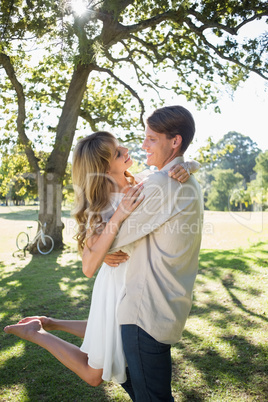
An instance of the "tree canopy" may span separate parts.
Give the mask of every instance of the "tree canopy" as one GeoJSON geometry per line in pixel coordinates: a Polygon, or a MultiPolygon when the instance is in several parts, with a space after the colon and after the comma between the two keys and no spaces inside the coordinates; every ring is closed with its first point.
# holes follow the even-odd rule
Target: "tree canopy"
{"type": "Polygon", "coordinates": [[[206,206],[211,210],[228,210],[230,206],[230,199],[234,191],[239,183],[243,181],[243,177],[240,173],[236,173],[231,169],[225,169],[227,170],[219,169],[214,169],[211,173],[214,179],[212,180],[210,190],[207,197],[206,206]]]}
{"type": "Polygon", "coordinates": [[[1,145],[9,144],[12,138],[23,146],[32,170],[40,177],[39,190],[42,194],[39,219],[47,222],[48,231],[54,238],[56,245],[62,245],[61,226],[55,216],[59,209],[60,191],[79,116],[94,131],[106,124],[112,127],[121,127],[129,134],[126,138],[133,137],[144,124],[145,103],[144,99],[146,91],[154,106],[161,106],[160,90],[165,87],[173,94],[184,95],[187,101],[194,100],[199,108],[217,102],[217,92],[222,84],[236,90],[240,81],[246,79],[251,71],[267,80],[267,50],[268,36],[265,32],[257,37],[248,37],[243,33],[246,26],[260,20],[268,21],[267,2],[258,0],[235,2],[231,0],[186,0],[182,1],[162,0],[158,1],[124,0],[88,0],[84,2],[85,8],[83,13],[74,6],[82,3],[73,1],[35,0],[3,0],[0,5],[0,64],[3,68],[0,77],[2,90],[0,95],[3,121],[1,145]],[[41,167],[35,144],[44,140],[44,132],[46,136],[45,142],[51,151],[45,165],[41,167]],[[47,206],[47,179],[54,190],[49,196],[53,201],[53,208],[47,206]],[[57,110],[56,120],[50,113],[57,110]]]}
{"type": "Polygon", "coordinates": [[[268,206],[268,150],[259,154],[256,159],[256,164],[254,170],[256,173],[256,179],[252,181],[248,187],[248,191],[250,192],[253,202],[257,203],[262,205],[262,208],[267,210],[268,206]]]}
{"type": "Polygon", "coordinates": [[[267,157],[266,153],[262,153],[255,142],[249,137],[236,132],[228,132],[215,145],[210,138],[207,144],[199,149],[199,159],[204,167],[198,176],[204,192],[205,205],[208,209],[215,210],[226,210],[232,207],[239,209],[250,210],[254,203],[259,205],[258,208],[266,201],[256,194],[261,194],[265,176],[264,172],[267,157]],[[257,180],[254,179],[257,172],[257,180]],[[232,174],[235,177],[231,178],[232,174]]]}
{"type": "Polygon", "coordinates": [[[27,159],[25,154],[18,145],[12,149],[10,153],[2,156],[1,164],[0,169],[0,197],[8,206],[8,201],[11,200],[18,205],[19,202],[24,200],[27,196],[28,199],[37,197],[37,190],[36,181],[34,175],[30,173],[30,167],[27,159]]]}
{"type": "Polygon", "coordinates": [[[249,137],[236,132],[230,132],[225,134],[222,139],[212,146],[211,151],[212,154],[217,155],[217,157],[211,164],[213,169],[217,167],[221,169],[232,169],[236,173],[240,173],[244,178],[245,182],[250,182],[254,173],[254,168],[256,164],[256,158],[261,151],[257,146],[257,144],[249,137]]]}

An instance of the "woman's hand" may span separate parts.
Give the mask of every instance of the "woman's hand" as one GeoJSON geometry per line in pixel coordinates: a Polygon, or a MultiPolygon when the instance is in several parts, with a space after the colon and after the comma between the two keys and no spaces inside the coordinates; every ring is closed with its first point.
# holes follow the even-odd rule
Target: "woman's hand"
{"type": "Polygon", "coordinates": [[[126,262],[129,258],[128,254],[123,252],[121,250],[112,254],[107,254],[104,260],[104,262],[108,265],[112,267],[118,267],[119,264],[126,262]]]}
{"type": "Polygon", "coordinates": [[[141,183],[137,185],[136,185],[129,189],[125,196],[124,196],[112,218],[113,219],[115,218],[118,222],[122,223],[138,206],[143,200],[144,198],[144,194],[142,194],[143,184],[141,183]]]}
{"type": "Polygon", "coordinates": [[[115,212],[103,230],[101,234],[91,236],[86,240],[82,258],[82,269],[84,274],[88,277],[92,277],[101,265],[109,250],[118,232],[123,221],[136,209],[139,204],[143,201],[144,197],[141,193],[143,186],[144,185],[140,184],[131,188],[123,198],[115,212]]]}
{"type": "Polygon", "coordinates": [[[186,182],[189,178],[190,176],[190,172],[188,167],[187,166],[187,161],[186,163],[178,164],[174,165],[169,171],[168,175],[172,178],[182,183],[186,182]]]}
{"type": "Polygon", "coordinates": [[[186,162],[182,162],[171,167],[169,171],[169,176],[178,181],[182,183],[186,182],[189,178],[191,173],[193,173],[197,172],[200,168],[201,167],[200,163],[194,160],[191,160],[186,162]]]}

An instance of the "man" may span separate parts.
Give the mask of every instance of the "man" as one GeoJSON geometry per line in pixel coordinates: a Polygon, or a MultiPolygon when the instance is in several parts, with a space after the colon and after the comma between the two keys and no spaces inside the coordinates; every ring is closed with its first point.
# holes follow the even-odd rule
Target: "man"
{"type": "Polygon", "coordinates": [[[173,401],[171,390],[171,365],[170,346],[179,340],[191,308],[193,287],[198,268],[198,261],[201,239],[203,206],[201,192],[198,184],[192,176],[184,185],[166,177],[174,164],[183,162],[183,155],[194,137],[195,127],[194,121],[189,111],[179,105],[157,109],[147,120],[146,136],[142,147],[147,153],[147,165],[158,167],[158,172],[150,175],[144,183],[144,200],[123,224],[110,250],[111,253],[132,246],[131,257],[127,272],[125,293],[118,309],[118,318],[122,328],[122,338],[128,366],[128,380],[123,386],[135,402],[154,401],[173,401]]]}

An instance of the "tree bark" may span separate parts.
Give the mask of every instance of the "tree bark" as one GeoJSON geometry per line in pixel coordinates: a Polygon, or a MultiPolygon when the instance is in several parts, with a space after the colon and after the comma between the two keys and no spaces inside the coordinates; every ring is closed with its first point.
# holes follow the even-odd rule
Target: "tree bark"
{"type": "MultiPolygon", "coordinates": [[[[38,173],[38,190],[40,203],[39,218],[42,224],[46,223],[46,228],[45,233],[51,236],[55,242],[54,249],[62,249],[64,245],[62,232],[64,227],[61,217],[62,191],[63,183],[63,179],[76,128],[78,118],[80,110],[80,106],[86,87],[89,74],[93,69],[94,65],[79,65],[74,71],[72,79],[69,87],[57,130],[56,140],[54,148],[49,157],[44,174],[38,173]]],[[[32,253],[37,252],[36,245],[30,249],[32,253]]]]}
{"type": "MultiPolygon", "coordinates": [[[[64,246],[62,233],[64,225],[61,219],[62,189],[63,179],[67,164],[68,158],[71,148],[78,118],[80,110],[80,106],[86,87],[89,74],[93,69],[94,65],[78,65],[73,74],[71,82],[69,87],[57,130],[55,146],[49,157],[44,174],[38,173],[38,191],[40,204],[39,215],[39,220],[42,224],[46,223],[45,233],[53,237],[55,249],[62,249],[64,246]]],[[[37,253],[36,243],[30,248],[31,253],[37,253]]]]}
{"type": "Polygon", "coordinates": [[[86,87],[89,74],[95,67],[92,63],[87,65],[79,65],[75,68],[69,88],[66,97],[57,129],[56,139],[54,148],[48,160],[46,168],[46,172],[50,172],[55,173],[61,177],[64,175],[76,128],[78,117],[80,113],[80,106],[86,87]]]}
{"type": "MultiPolygon", "coordinates": [[[[43,227],[44,232],[52,237],[54,241],[54,249],[61,249],[64,247],[62,233],[64,226],[63,222],[61,220],[62,187],[62,181],[60,177],[55,174],[51,173],[47,173],[41,174],[39,173],[37,178],[38,184],[38,189],[39,199],[40,205],[38,218],[41,223],[43,227]]],[[[38,252],[37,247],[35,242],[28,250],[33,254],[37,254],[38,252]]],[[[40,229],[40,225],[38,225],[38,232],[40,229]]]]}

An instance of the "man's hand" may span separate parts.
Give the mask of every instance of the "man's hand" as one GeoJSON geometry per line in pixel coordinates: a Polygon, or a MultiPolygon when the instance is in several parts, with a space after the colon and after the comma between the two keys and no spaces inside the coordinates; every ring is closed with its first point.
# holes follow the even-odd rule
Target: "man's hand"
{"type": "Polygon", "coordinates": [[[118,267],[118,265],[122,263],[127,261],[129,258],[128,254],[125,253],[120,250],[121,251],[116,252],[112,254],[107,254],[104,260],[104,262],[108,265],[112,267],[118,267]]]}

